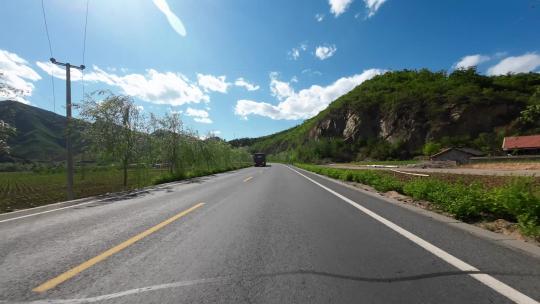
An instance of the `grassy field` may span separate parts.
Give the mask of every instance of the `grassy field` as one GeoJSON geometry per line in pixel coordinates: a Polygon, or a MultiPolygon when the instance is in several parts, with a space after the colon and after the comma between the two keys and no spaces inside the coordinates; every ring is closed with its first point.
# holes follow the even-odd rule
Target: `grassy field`
{"type": "MultiPolygon", "coordinates": [[[[0,213],[9,212],[21,209],[30,208],[66,200],[66,177],[64,173],[7,172],[0,172],[0,213]]],[[[167,169],[130,170],[128,176],[128,186],[125,190],[122,184],[122,171],[117,169],[77,172],[74,181],[75,198],[80,198],[108,193],[140,188],[155,184],[226,171],[246,166],[248,164],[241,164],[230,168],[209,172],[203,171],[187,173],[181,177],[168,175],[167,169]]]]}
{"type": "Polygon", "coordinates": [[[459,219],[469,222],[491,221],[501,219],[517,223],[521,232],[540,241],[540,177],[501,177],[447,174],[438,174],[428,177],[417,177],[401,175],[396,173],[378,170],[357,170],[333,168],[315,165],[297,164],[298,167],[341,180],[369,185],[382,192],[395,191],[413,198],[413,200],[430,202],[434,208],[452,215],[459,219]]]}

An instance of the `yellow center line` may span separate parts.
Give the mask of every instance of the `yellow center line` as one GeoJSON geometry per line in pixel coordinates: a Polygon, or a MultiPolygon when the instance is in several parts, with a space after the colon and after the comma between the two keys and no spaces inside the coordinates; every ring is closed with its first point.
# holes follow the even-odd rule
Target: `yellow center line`
{"type": "Polygon", "coordinates": [[[51,289],[75,276],[81,272],[117,253],[128,247],[138,241],[168,225],[191,212],[204,205],[204,203],[199,203],[156,225],[141,233],[129,239],[114,247],[109,249],[98,255],[52,279],[44,283],[33,289],[34,292],[44,292],[51,289]]]}
{"type": "Polygon", "coordinates": [[[252,179],[254,177],[251,176],[243,180],[243,182],[246,182],[252,179]]]}

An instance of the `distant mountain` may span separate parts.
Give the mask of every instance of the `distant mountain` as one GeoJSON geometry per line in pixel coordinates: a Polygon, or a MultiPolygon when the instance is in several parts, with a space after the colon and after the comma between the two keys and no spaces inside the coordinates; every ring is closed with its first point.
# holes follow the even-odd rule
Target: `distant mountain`
{"type": "MultiPolygon", "coordinates": [[[[9,100],[0,101],[0,119],[8,123],[17,129],[17,134],[7,141],[11,147],[11,156],[3,161],[9,160],[48,161],[61,161],[65,159],[65,141],[64,136],[66,121],[65,117],[52,112],[18,102],[9,100]]],[[[81,121],[76,121],[73,136],[74,149],[76,154],[81,150],[82,143],[81,140],[81,121]]]]}
{"type": "Polygon", "coordinates": [[[293,128],[271,135],[258,138],[237,139],[230,142],[233,146],[247,146],[254,152],[264,152],[299,161],[313,161],[324,159],[343,161],[367,159],[397,159],[410,158],[421,154],[426,143],[434,143],[439,146],[462,146],[473,147],[492,154],[499,154],[503,136],[508,135],[540,132],[540,74],[534,73],[499,76],[489,76],[479,75],[474,68],[466,70],[457,70],[449,74],[445,72],[432,72],[428,70],[388,72],[365,82],[332,103],[324,110],[314,117],[293,128]]]}

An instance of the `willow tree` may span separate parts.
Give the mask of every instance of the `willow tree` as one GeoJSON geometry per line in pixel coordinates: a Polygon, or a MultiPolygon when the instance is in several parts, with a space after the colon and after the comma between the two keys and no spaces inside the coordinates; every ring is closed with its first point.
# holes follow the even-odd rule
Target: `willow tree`
{"type": "Polygon", "coordinates": [[[181,174],[183,170],[180,155],[180,142],[184,132],[183,127],[183,123],[181,119],[180,114],[176,112],[166,113],[159,121],[160,128],[161,128],[159,136],[161,141],[163,157],[167,162],[169,166],[169,172],[172,173],[181,174]]]}
{"type": "Polygon", "coordinates": [[[128,168],[130,164],[138,159],[138,151],[140,147],[137,143],[139,137],[144,135],[139,131],[140,127],[141,117],[139,110],[131,97],[123,95],[115,95],[108,91],[100,91],[92,94],[86,98],[80,106],[80,113],[81,117],[89,122],[89,127],[86,134],[93,149],[99,158],[119,163],[123,171],[123,184],[126,188],[128,177],[128,168]]]}

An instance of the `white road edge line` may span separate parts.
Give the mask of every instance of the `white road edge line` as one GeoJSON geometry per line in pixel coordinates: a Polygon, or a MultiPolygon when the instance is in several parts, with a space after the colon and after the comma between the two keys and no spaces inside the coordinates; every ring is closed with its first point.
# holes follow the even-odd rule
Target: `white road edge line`
{"type": "MultiPolygon", "coordinates": [[[[296,170],[286,165],[287,168],[300,175],[322,188],[341,199],[353,206],[374,219],[421,247],[453,266],[463,271],[480,271],[479,269],[463,261],[408,231],[392,222],[362,206],[350,199],[321,184],[296,170]]],[[[482,274],[474,273],[469,275],[500,294],[517,303],[536,304],[540,304],[540,303],[506,284],[487,274],[482,274]]]]}

